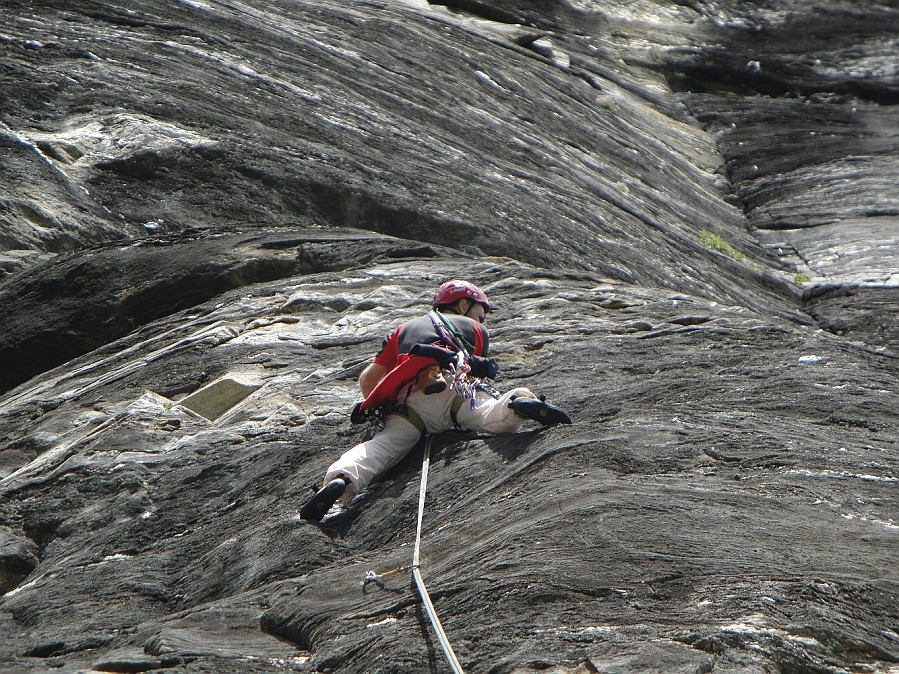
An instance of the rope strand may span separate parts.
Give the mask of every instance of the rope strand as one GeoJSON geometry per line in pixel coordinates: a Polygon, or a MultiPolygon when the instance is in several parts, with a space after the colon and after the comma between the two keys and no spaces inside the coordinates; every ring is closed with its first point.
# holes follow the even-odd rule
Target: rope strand
{"type": "Polygon", "coordinates": [[[417,522],[417,529],[412,562],[411,564],[386,571],[379,574],[368,570],[363,582],[363,593],[369,583],[374,582],[379,588],[384,589],[383,579],[407,571],[411,569],[416,586],[439,642],[451,667],[454,674],[465,674],[463,669],[456,656],[441,623],[425,586],[420,570],[419,559],[423,516],[430,459],[430,452],[433,437],[429,433],[426,437],[422,468],[422,476],[419,497],[419,506],[417,522]]]}
{"type": "Polygon", "coordinates": [[[432,436],[427,434],[426,439],[422,469],[422,476],[419,499],[419,506],[416,538],[413,555],[412,572],[420,595],[440,643],[454,674],[465,674],[444,631],[432,602],[429,596],[419,569],[419,558],[422,523],[426,493],[427,480],[428,476],[432,436]]]}

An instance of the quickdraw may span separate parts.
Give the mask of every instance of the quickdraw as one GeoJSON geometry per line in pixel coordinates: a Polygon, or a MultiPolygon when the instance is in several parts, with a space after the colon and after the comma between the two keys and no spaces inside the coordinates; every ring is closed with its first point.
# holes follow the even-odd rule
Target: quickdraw
{"type": "Polygon", "coordinates": [[[449,364],[448,369],[452,376],[451,383],[457,394],[464,400],[470,400],[470,409],[474,411],[477,407],[476,392],[476,384],[478,380],[470,375],[471,369],[462,351],[458,351],[454,362],[449,364]]]}
{"type": "Polygon", "coordinates": [[[373,583],[379,587],[383,591],[385,587],[383,580],[403,573],[406,573],[419,566],[415,564],[408,565],[400,566],[380,573],[370,570],[365,574],[363,581],[363,593],[366,593],[368,583],[373,583]]]}
{"type": "Polygon", "coordinates": [[[434,311],[430,313],[431,320],[439,336],[449,347],[456,349],[456,357],[448,368],[452,376],[452,385],[458,395],[464,400],[468,400],[471,410],[477,409],[477,399],[476,394],[478,379],[470,376],[471,368],[468,361],[471,355],[469,350],[471,347],[457,329],[438,312],[434,311]]]}
{"type": "Polygon", "coordinates": [[[357,425],[367,424],[369,428],[367,432],[375,433],[383,429],[385,424],[387,415],[394,409],[395,405],[394,401],[387,401],[378,407],[362,409],[361,402],[357,402],[351,411],[350,418],[352,424],[357,425]]]}
{"type": "Polygon", "coordinates": [[[492,385],[481,379],[476,379],[474,385],[476,389],[484,392],[495,399],[499,399],[502,395],[501,391],[492,385]]]}

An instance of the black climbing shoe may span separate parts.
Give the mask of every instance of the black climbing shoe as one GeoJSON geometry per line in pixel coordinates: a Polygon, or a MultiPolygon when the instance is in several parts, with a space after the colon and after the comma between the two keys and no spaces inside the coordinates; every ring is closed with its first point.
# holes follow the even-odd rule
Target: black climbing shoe
{"type": "Polygon", "coordinates": [[[563,410],[559,408],[537,399],[522,397],[517,397],[509,403],[509,407],[520,415],[538,422],[545,426],[559,424],[559,423],[570,424],[572,423],[570,416],[563,410]]]}
{"type": "Polygon", "coordinates": [[[315,494],[302,508],[300,512],[300,517],[305,520],[316,521],[320,521],[329,510],[345,491],[347,484],[347,480],[341,476],[330,481],[315,494]]]}

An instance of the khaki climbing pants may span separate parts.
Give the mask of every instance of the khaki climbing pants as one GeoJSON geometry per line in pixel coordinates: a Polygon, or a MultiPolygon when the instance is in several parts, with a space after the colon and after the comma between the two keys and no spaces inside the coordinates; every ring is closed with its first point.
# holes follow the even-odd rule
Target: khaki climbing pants
{"type": "MultiPolygon", "coordinates": [[[[528,421],[509,408],[508,404],[513,397],[537,398],[528,388],[516,388],[496,399],[480,391],[477,392],[477,408],[472,410],[469,401],[464,401],[458,406],[458,396],[452,387],[448,387],[444,392],[427,395],[419,389],[408,396],[406,404],[420,419],[428,433],[438,433],[454,428],[453,409],[457,407],[456,420],[463,429],[494,434],[515,433],[528,421]]],[[[347,451],[329,467],[322,484],[341,474],[350,478],[351,482],[341,500],[347,501],[364,489],[377,477],[399,462],[415,445],[424,432],[406,417],[399,414],[390,414],[386,419],[385,427],[371,438],[347,451]]]]}

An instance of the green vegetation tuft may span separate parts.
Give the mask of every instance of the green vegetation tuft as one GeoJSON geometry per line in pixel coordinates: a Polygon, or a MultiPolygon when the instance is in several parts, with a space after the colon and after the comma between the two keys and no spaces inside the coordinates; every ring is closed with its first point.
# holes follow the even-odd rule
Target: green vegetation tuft
{"type": "Polygon", "coordinates": [[[794,276],[794,281],[798,283],[806,283],[810,281],[810,277],[804,274],[799,273],[794,276]]]}
{"type": "Polygon", "coordinates": [[[746,255],[736,249],[719,235],[706,230],[702,230],[697,235],[698,239],[712,249],[722,253],[736,260],[741,261],[746,259],[746,255]]]}

